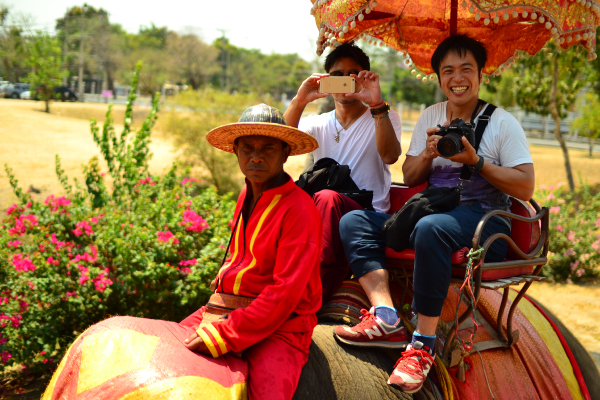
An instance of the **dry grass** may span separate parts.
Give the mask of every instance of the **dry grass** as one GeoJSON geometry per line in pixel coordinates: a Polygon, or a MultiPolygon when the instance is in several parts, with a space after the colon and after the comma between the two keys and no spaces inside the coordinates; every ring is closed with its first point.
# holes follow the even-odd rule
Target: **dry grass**
{"type": "MultiPolygon", "coordinates": [[[[0,99],[0,144],[0,213],[16,201],[4,170],[4,164],[7,163],[13,170],[22,188],[27,188],[31,185],[42,190],[42,194],[33,194],[36,200],[42,201],[51,193],[59,194],[63,191],[55,175],[55,154],[61,157],[63,168],[70,178],[82,178],[82,164],[86,164],[93,156],[98,156],[99,152],[91,136],[88,117],[93,114],[102,116],[106,111],[106,105],[65,103],[54,105],[54,111],[74,115],[85,116],[85,119],[42,112],[42,103],[7,99],[0,99]]],[[[175,158],[176,152],[171,143],[159,137],[153,137],[151,147],[154,156],[150,165],[152,172],[159,173],[169,166],[175,158]]],[[[122,107],[117,107],[117,113],[121,111],[121,121],[123,113],[122,107]]],[[[119,133],[123,126],[116,124],[116,129],[119,133]]]]}

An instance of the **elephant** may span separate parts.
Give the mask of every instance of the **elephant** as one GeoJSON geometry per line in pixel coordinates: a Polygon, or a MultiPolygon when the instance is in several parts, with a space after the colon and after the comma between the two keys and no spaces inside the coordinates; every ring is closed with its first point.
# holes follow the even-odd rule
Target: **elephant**
{"type": "MultiPolygon", "coordinates": [[[[400,354],[397,350],[370,349],[341,345],[335,340],[332,332],[335,323],[320,323],[314,330],[308,361],[303,369],[294,400],[327,400],[342,399],[346,400],[391,399],[442,399],[441,394],[426,383],[423,390],[412,395],[406,394],[388,385],[387,380],[400,354]]],[[[559,329],[571,350],[578,364],[588,389],[591,399],[600,399],[600,372],[590,355],[570,331],[561,323],[559,319],[544,306],[536,302],[549,318],[559,329]]]]}

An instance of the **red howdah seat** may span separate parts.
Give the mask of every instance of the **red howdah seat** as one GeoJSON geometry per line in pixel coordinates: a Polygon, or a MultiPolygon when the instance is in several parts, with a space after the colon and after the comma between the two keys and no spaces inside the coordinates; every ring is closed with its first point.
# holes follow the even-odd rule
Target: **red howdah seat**
{"type": "MultiPolygon", "coordinates": [[[[540,244],[541,234],[541,228],[539,219],[535,218],[537,213],[535,209],[523,201],[511,197],[512,203],[508,217],[512,219],[512,224],[510,238],[520,251],[516,251],[511,245],[504,263],[486,263],[482,269],[482,280],[487,281],[510,277],[515,275],[532,274],[537,263],[535,262],[525,266],[521,262],[506,264],[507,261],[520,261],[524,259],[523,254],[530,254],[540,244]],[[512,218],[513,215],[536,220],[531,222],[512,218]]],[[[412,188],[399,184],[393,184],[390,191],[391,208],[388,213],[392,214],[401,208],[408,199],[425,188],[427,183],[412,188]]],[[[400,252],[396,252],[390,248],[386,248],[386,263],[388,268],[403,268],[412,272],[414,259],[414,249],[406,249],[400,252]]],[[[456,278],[463,278],[465,274],[466,256],[470,249],[466,247],[452,254],[452,276],[456,278]]],[[[537,249],[536,255],[542,249],[537,249]]],[[[541,262],[546,260],[537,260],[541,262]]]]}
{"type": "MultiPolygon", "coordinates": [[[[504,289],[503,299],[499,310],[496,331],[503,338],[502,320],[508,300],[508,286],[525,283],[519,294],[514,300],[508,313],[506,345],[510,346],[518,340],[518,331],[512,331],[512,316],[518,303],[533,281],[544,279],[538,276],[542,267],[547,261],[549,234],[549,213],[546,207],[540,208],[533,199],[528,203],[511,197],[512,204],[509,212],[496,210],[485,213],[477,226],[473,241],[473,249],[483,248],[482,259],[494,240],[505,240],[510,246],[505,260],[501,262],[483,262],[474,272],[474,297],[478,300],[481,288],[496,289],[504,289]],[[486,222],[495,215],[505,216],[511,219],[511,235],[498,234],[491,235],[484,243],[480,244],[481,234],[486,222]]],[[[386,247],[386,264],[391,273],[411,275],[414,267],[414,249],[408,249],[398,252],[386,247]]],[[[426,188],[426,183],[410,188],[402,184],[393,183],[390,192],[391,207],[389,213],[392,214],[403,206],[410,197],[426,188]]],[[[452,275],[455,280],[463,280],[465,276],[468,248],[464,248],[452,254],[452,275]]],[[[471,313],[469,309],[458,318],[458,326],[467,319],[471,313]]],[[[449,344],[454,337],[454,325],[444,343],[449,344]]],[[[450,346],[444,346],[444,359],[448,356],[450,346]]]]}

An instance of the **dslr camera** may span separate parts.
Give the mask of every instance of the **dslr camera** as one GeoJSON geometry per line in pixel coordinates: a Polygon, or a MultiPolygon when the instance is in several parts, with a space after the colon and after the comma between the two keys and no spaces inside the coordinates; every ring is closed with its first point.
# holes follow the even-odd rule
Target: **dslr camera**
{"type": "Polygon", "coordinates": [[[473,128],[470,124],[466,123],[460,118],[456,118],[447,126],[438,126],[441,130],[436,134],[443,137],[437,143],[437,149],[440,155],[444,157],[451,157],[460,152],[464,147],[461,140],[464,135],[471,145],[475,146],[475,134],[473,128]]]}

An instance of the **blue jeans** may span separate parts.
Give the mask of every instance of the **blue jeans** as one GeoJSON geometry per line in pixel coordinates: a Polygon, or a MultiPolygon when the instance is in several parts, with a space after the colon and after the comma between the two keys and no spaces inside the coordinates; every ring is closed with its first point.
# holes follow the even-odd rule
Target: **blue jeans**
{"type": "MultiPolygon", "coordinates": [[[[451,253],[465,247],[471,248],[473,236],[478,223],[485,213],[479,202],[468,205],[462,205],[447,213],[435,214],[422,218],[417,224],[410,237],[410,246],[415,249],[414,275],[413,279],[414,295],[412,307],[418,312],[424,315],[434,317],[441,315],[443,304],[446,298],[451,277],[451,253]]],[[[382,233],[382,226],[391,215],[365,210],[348,212],[340,221],[340,233],[343,246],[353,274],[357,279],[376,269],[385,269],[385,245],[382,233]]],[[[481,240],[481,244],[493,233],[504,233],[510,236],[510,227],[501,218],[493,217],[487,222],[481,240]]],[[[507,242],[496,240],[486,254],[486,262],[503,261],[508,248],[507,242]]]]}

